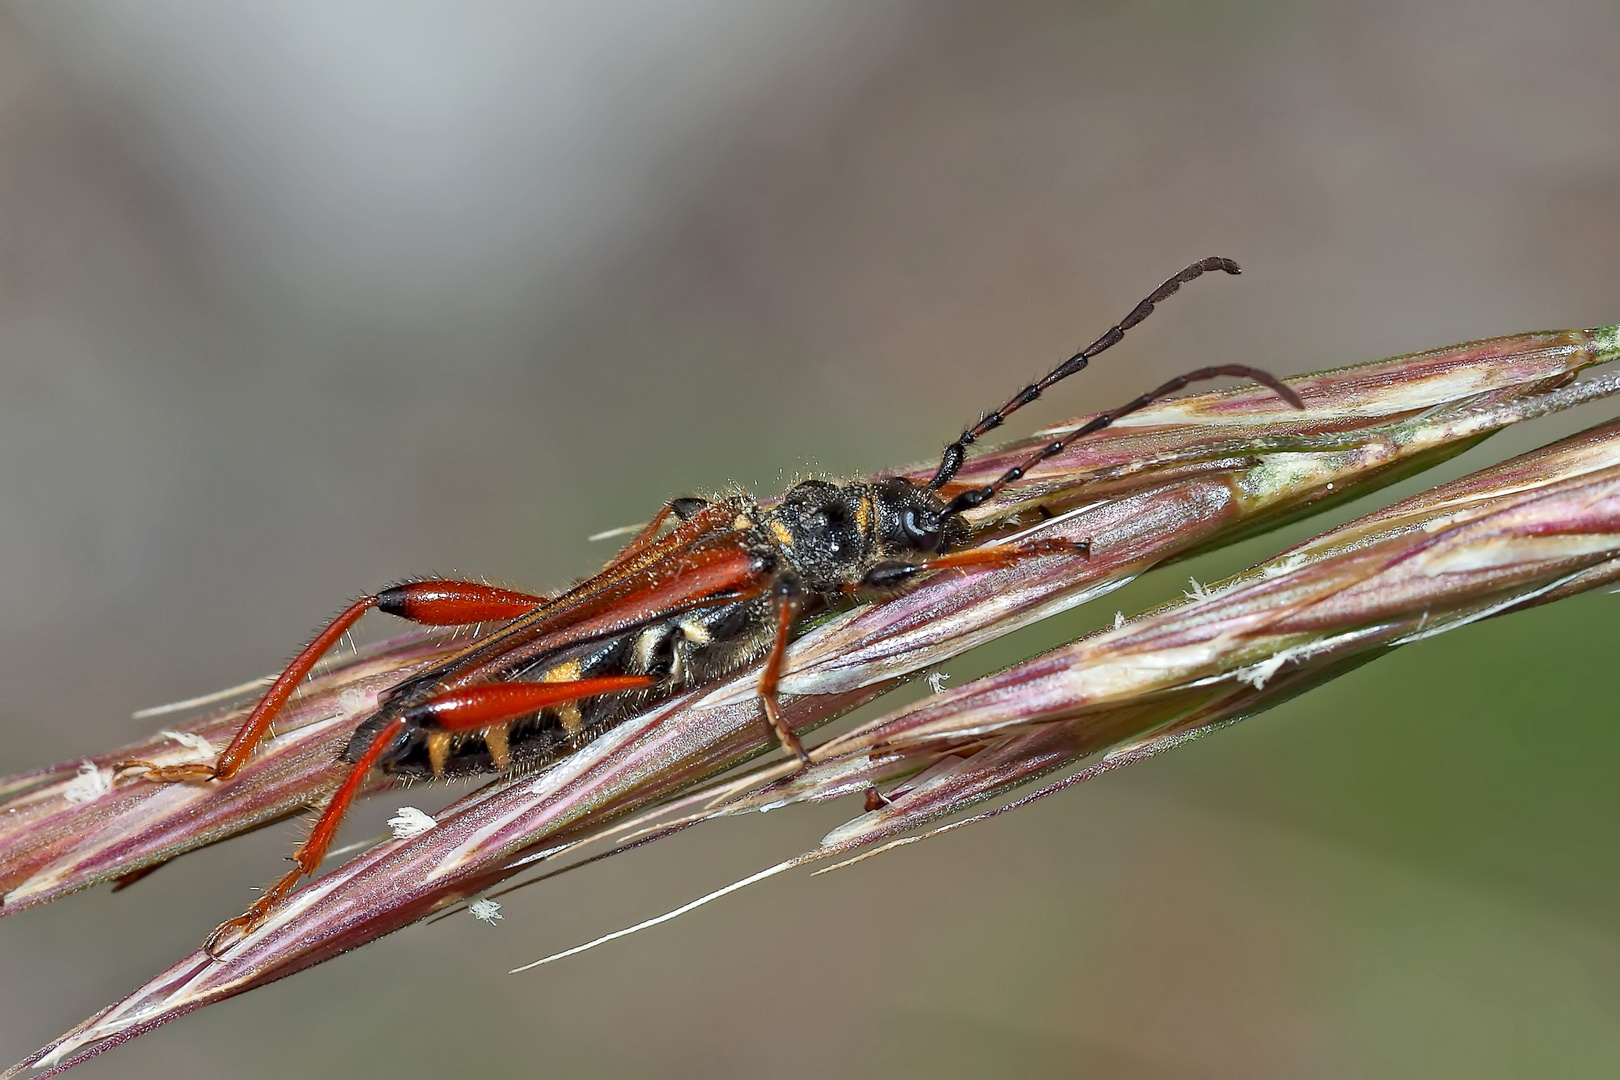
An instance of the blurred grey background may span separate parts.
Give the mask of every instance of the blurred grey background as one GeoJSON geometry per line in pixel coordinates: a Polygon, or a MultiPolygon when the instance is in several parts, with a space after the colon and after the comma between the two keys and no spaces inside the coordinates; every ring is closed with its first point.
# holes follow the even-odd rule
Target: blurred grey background
{"type": "MultiPolygon", "coordinates": [[[[812,469],[846,473],[929,456],[966,421],[1111,323],[1168,272],[1209,253],[1238,258],[1246,276],[1199,283],[1016,430],[1106,404],[1187,366],[1233,361],[1298,371],[1514,331],[1620,322],[1620,9],[1610,0],[752,4],[726,0],[481,4],[0,2],[0,773],[100,750],[146,731],[128,713],[268,672],[346,598],[407,574],[461,572],[543,589],[588,572],[608,554],[587,535],[644,518],[665,497],[740,482],[767,492],[812,469]]],[[[661,911],[795,851],[856,810],[842,805],[701,831],[512,897],[496,929],[462,918],[409,930],[322,968],[180,1021],[84,1068],[83,1076],[1098,1077],[1614,1076],[1620,1073],[1620,862],[1610,668],[1617,599],[1600,594],[1428,641],[1234,730],[1010,816],[822,878],[779,878],[627,943],[516,978],[506,967],[661,911]]],[[[90,893],[0,923],[0,1060],[11,1061],[154,973],[246,902],[299,832],[288,824],[185,859],[124,894],[90,893]]],[[[1134,585],[1108,612],[1075,614],[951,666],[958,681],[1252,561],[1330,522],[1324,518],[1134,585]]],[[[1610,415],[1601,407],[1504,435],[1447,469],[1450,476],[1610,415]]],[[[402,799],[357,814],[359,837],[402,799]]]]}

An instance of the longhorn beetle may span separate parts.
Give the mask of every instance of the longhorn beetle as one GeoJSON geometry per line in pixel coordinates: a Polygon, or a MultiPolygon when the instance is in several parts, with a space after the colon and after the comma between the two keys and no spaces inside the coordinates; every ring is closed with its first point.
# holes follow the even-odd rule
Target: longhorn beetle
{"type": "Polygon", "coordinates": [[[891,592],[919,575],[946,568],[1002,564],[1059,553],[1090,553],[1085,542],[1045,539],[977,547],[963,512],[986,502],[1037,464],[1082,438],[1196,381],[1228,376],[1253,379],[1300,409],[1299,395],[1265,371],[1241,365],[1208,366],[1179,376],[1045,444],[992,482],[943,496],[973,444],[1059,381],[1083,369],[1184,284],[1211,271],[1239,274],[1236,262],[1215,256],[1192,264],[1165,281],[1106,333],[966,430],[946,447],[936,472],[924,485],[900,476],[838,484],[809,479],[791,488],[772,506],[745,496],[674,499],[600,572],[556,596],[542,597],[466,581],[422,580],[397,584],[354,601],[305,647],[272,684],[225,750],[213,762],[158,766],[142,760],[120,763],[161,782],[228,780],[249,759],[281,709],[323,656],[371,609],[429,626],[501,625],[448,658],[391,688],[353,735],[341,757],[351,768],[291,861],[296,865],[243,914],[217,927],[205,947],[212,954],[232,931],[251,932],[321,863],[349,806],[360,793],[370,770],[425,777],[502,772],[539,764],[655,700],[764,660],[757,687],[765,720],[785,749],[807,764],[810,758],[778,709],[777,690],[786,645],[801,615],[856,594],[891,592]]]}

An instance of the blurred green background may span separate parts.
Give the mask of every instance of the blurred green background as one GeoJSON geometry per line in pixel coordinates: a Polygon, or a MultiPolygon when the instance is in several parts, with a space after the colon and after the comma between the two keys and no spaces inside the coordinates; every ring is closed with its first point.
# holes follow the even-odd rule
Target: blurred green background
{"type": "MultiPolygon", "coordinates": [[[[739,482],[769,492],[807,471],[850,472],[931,456],[962,424],[1109,324],[1168,272],[1209,253],[1237,257],[1245,277],[1200,283],[1014,430],[1117,401],[1187,366],[1233,361],[1301,371],[1500,333],[1620,322],[1620,9],[1612,1],[753,4],[729,1],[520,4],[95,3],[0,3],[0,768],[1,773],[108,748],[148,730],[128,713],[268,672],[346,597],[409,574],[461,572],[541,589],[591,571],[608,553],[586,535],[642,519],[665,497],[739,482]]],[[[703,829],[512,897],[495,929],[462,917],[412,930],[288,981],[187,1018],[83,1068],[88,1077],[569,1076],[1611,1077],[1620,1074],[1620,851],[1614,841],[1620,744],[1608,682],[1619,599],[1600,593],[1424,642],[1244,725],[1006,817],[821,878],[781,877],[626,943],[518,977],[505,968],[659,912],[797,851],[858,808],[839,805],[703,829]]],[[[123,895],[98,891],[0,922],[0,1057],[10,1062],[148,977],[243,905],[300,833],[291,823],[184,859],[123,895]]],[[[957,682],[1264,557],[1331,522],[1321,519],[1178,568],[947,667],[957,682]]],[[[1607,417],[1611,404],[1506,433],[1443,470],[1453,476],[1607,417]]],[[[373,799],[348,832],[362,837],[401,803],[438,806],[452,791],[373,799]]]]}

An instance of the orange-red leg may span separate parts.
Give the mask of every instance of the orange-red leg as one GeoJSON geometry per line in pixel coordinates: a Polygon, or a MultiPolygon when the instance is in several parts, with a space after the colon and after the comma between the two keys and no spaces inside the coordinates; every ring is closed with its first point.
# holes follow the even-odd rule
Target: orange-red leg
{"type": "Polygon", "coordinates": [[[295,867],[267,889],[245,914],[218,926],[204,943],[204,952],[217,957],[219,945],[231,931],[252,932],[292,892],[302,877],[317,868],[329,847],[343,814],[356,797],[370,769],[408,724],[401,716],[382,729],[339,787],[312,831],[293,857],[295,867]]]}
{"type": "Polygon", "coordinates": [[[372,608],[421,624],[439,626],[456,626],[511,619],[527,613],[547,602],[544,598],[477,583],[446,581],[425,581],[400,584],[353,602],[295,657],[265,694],[224,751],[212,762],[159,766],[143,761],[120,762],[118,768],[141,768],[149,778],[167,782],[198,779],[226,779],[237,773],[263,738],[274,719],[321,658],[372,608]]]}
{"type": "Polygon", "coordinates": [[[876,566],[864,576],[859,589],[884,589],[896,587],[923,573],[957,567],[1007,565],[1026,558],[1056,554],[1078,554],[1089,557],[1090,542],[1056,538],[1037,538],[1016,543],[992,545],[964,550],[934,557],[915,563],[887,563],[876,566]]]}
{"type": "Polygon", "coordinates": [[[671,539],[676,532],[690,538],[700,533],[722,529],[733,520],[733,515],[726,505],[696,498],[681,498],[666,504],[604,567],[603,574],[633,564],[643,556],[656,551],[660,543],[671,539]],[[672,515],[681,521],[671,535],[660,536],[661,531],[672,515]]]}
{"type": "Polygon", "coordinates": [[[218,946],[231,931],[252,932],[282,903],[304,876],[314,873],[328,852],[346,812],[361,792],[367,776],[402,732],[413,727],[430,726],[438,730],[462,732],[490,728],[549,707],[596,696],[644,688],[658,681],[654,676],[612,676],[557,683],[499,683],[458,689],[412,707],[379,730],[332,797],[312,829],[293,857],[294,868],[267,889],[245,914],[222,924],[212,933],[203,947],[211,955],[217,955],[218,946]]]}
{"type": "Polygon", "coordinates": [[[649,675],[619,675],[552,683],[510,682],[486,684],[449,691],[407,710],[403,715],[410,722],[443,731],[458,732],[483,729],[537,712],[542,709],[598,696],[645,688],[657,682],[660,677],[649,675]]]}
{"type": "Polygon", "coordinates": [[[604,567],[604,572],[634,559],[648,549],[657,538],[664,525],[675,511],[675,507],[673,503],[666,505],[621,549],[613,557],[604,567]]]}
{"type": "Polygon", "coordinates": [[[795,593],[784,593],[776,596],[776,624],[774,641],[761,672],[758,690],[768,725],[778,738],[784,748],[796,756],[802,765],[809,766],[810,759],[798,737],[782,716],[778,699],[778,687],[786,649],[791,632],[802,610],[804,600],[795,593]]]}

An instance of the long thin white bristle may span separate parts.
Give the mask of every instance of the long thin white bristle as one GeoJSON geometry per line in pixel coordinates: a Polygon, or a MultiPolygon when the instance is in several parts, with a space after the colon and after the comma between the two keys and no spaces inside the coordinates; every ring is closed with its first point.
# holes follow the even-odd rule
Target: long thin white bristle
{"type": "Polygon", "coordinates": [[[632,534],[644,528],[647,523],[640,523],[631,525],[623,526],[587,536],[587,542],[595,542],[609,539],[619,536],[632,534]]]}
{"type": "Polygon", "coordinates": [[[133,719],[144,719],[204,706],[240,697],[251,691],[268,686],[275,679],[275,675],[267,675],[216,692],[184,700],[146,708],[131,713],[133,719]]]}
{"type": "Polygon", "coordinates": [[[747,878],[710,893],[671,911],[640,923],[608,934],[581,945],[554,954],[511,970],[509,973],[518,973],[593,949],[601,945],[672,920],[712,901],[794,867],[800,862],[798,858],[787,860],[747,878]]]}

